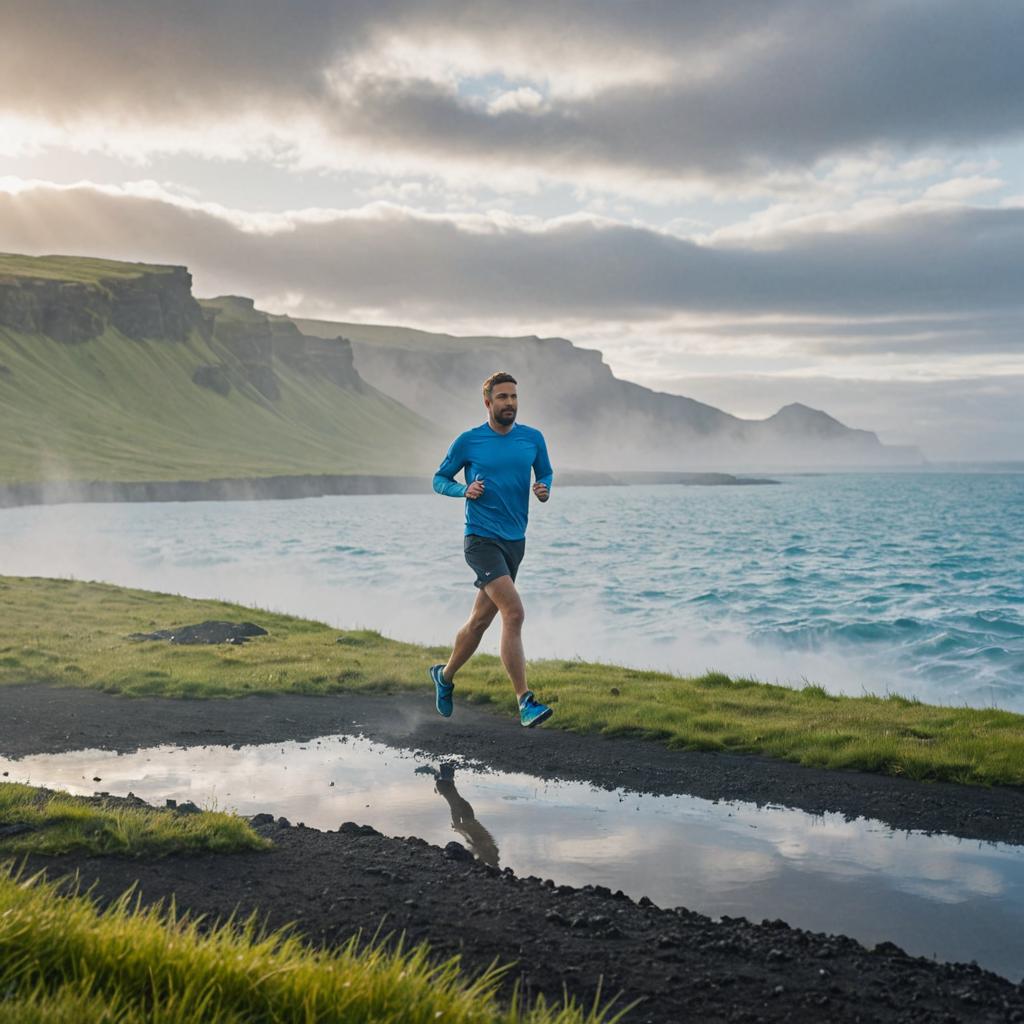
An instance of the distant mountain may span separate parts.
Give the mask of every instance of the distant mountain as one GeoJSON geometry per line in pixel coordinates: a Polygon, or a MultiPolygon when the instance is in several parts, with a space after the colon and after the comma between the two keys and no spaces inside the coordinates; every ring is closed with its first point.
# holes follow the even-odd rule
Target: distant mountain
{"type": "Polygon", "coordinates": [[[0,255],[0,481],[76,480],[135,481],[201,480],[320,474],[421,474],[446,441],[439,429],[367,383],[354,368],[352,346],[342,338],[304,337],[294,324],[269,319],[244,298],[231,297],[200,303],[193,298],[187,269],[78,258],[0,255]]]}
{"type": "Polygon", "coordinates": [[[873,432],[849,428],[827,414],[800,404],[790,404],[766,420],[745,420],[687,397],[659,392],[616,378],[597,351],[579,348],[564,338],[455,336],[399,327],[299,319],[293,320],[306,335],[344,335],[352,344],[356,368],[368,382],[452,433],[484,419],[479,383],[496,368],[511,371],[520,383],[522,421],[543,429],[561,465],[594,470],[691,470],[724,469],[763,470],[915,465],[925,461],[916,449],[883,445],[873,432]]]}

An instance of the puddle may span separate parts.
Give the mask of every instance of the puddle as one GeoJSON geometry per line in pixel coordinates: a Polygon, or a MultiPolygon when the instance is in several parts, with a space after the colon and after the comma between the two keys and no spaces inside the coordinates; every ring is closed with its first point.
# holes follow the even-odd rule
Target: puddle
{"type": "Polygon", "coordinates": [[[1024,973],[1024,850],[1017,847],[892,830],[881,823],[740,803],[724,804],[686,796],[648,796],[596,789],[583,783],[547,781],[528,776],[476,770],[453,759],[448,764],[351,736],[330,736],[308,742],[236,747],[150,748],[126,755],[92,750],[0,761],[9,779],[89,794],[101,790],[120,796],[129,792],[161,806],[167,797],[249,815],[264,810],[319,829],[335,829],[346,819],[367,824],[390,836],[418,836],[440,846],[456,838],[486,862],[571,885],[600,884],[667,907],[682,906],[714,917],[781,918],[796,927],[849,935],[870,946],[886,939],[917,955],[979,964],[1018,982],[1024,973]]]}

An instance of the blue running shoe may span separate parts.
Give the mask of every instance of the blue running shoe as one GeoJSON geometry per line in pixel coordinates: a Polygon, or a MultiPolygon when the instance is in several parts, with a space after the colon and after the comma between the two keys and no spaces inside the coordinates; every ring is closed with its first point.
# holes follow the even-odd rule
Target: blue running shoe
{"type": "Polygon", "coordinates": [[[519,701],[521,726],[531,728],[549,719],[553,713],[553,709],[537,701],[532,691],[527,691],[519,701]]]}
{"type": "Polygon", "coordinates": [[[444,664],[433,665],[429,670],[429,674],[435,686],[436,698],[435,702],[438,713],[445,717],[451,717],[453,710],[453,696],[454,684],[446,682],[443,675],[444,664]]]}

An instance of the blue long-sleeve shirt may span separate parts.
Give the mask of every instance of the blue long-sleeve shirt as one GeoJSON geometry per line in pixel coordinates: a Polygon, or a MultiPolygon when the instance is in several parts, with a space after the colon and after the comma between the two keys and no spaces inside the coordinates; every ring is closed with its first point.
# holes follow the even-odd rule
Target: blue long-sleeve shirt
{"type": "Polygon", "coordinates": [[[527,527],[532,470],[537,482],[551,487],[553,473],[543,435],[538,429],[516,423],[507,434],[500,434],[485,423],[459,435],[453,442],[433,479],[433,489],[438,493],[454,497],[464,497],[469,483],[480,478],[485,485],[481,497],[465,502],[465,533],[511,541],[524,540],[527,527]],[[455,476],[463,470],[466,483],[457,482],[455,476]]]}

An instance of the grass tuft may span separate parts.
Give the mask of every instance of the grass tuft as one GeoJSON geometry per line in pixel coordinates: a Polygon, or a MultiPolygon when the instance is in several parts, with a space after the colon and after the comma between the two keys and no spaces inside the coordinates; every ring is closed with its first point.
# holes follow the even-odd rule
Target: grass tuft
{"type": "Polygon", "coordinates": [[[134,857],[155,857],[203,852],[226,853],[268,849],[271,844],[257,835],[244,819],[224,812],[206,811],[196,814],[183,814],[173,811],[55,793],[16,783],[0,783],[0,826],[25,825],[31,830],[0,838],[0,853],[59,855],[75,851],[93,855],[115,854],[134,857]]]}

